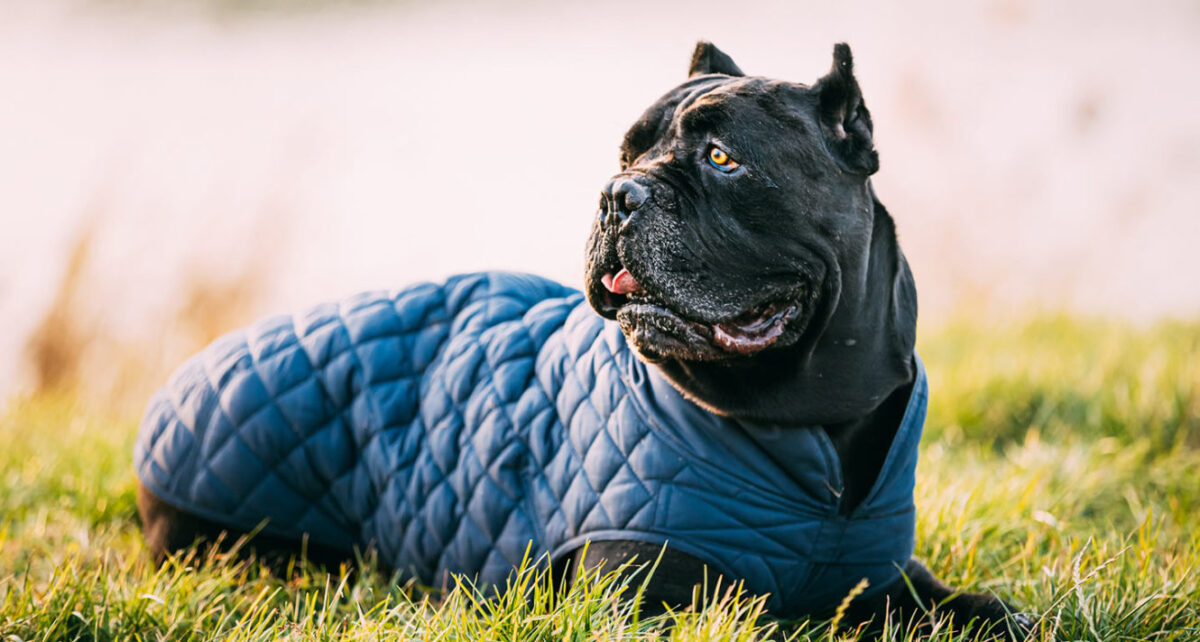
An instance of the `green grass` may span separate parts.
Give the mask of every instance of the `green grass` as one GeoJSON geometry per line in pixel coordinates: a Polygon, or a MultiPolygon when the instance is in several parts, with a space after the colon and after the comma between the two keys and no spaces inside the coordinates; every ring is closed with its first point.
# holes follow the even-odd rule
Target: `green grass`
{"type": "MultiPolygon", "coordinates": [[[[955,321],[922,336],[920,347],[931,377],[933,395],[918,480],[918,553],[937,574],[967,590],[995,592],[1040,618],[1043,639],[1200,640],[1200,323],[1164,323],[1143,329],[1109,321],[1042,316],[1024,323],[982,327],[975,321],[955,321]]],[[[827,622],[777,622],[762,615],[758,601],[732,594],[717,603],[649,620],[635,618],[626,598],[637,591],[610,575],[585,578],[555,600],[544,575],[528,569],[512,579],[520,588],[488,601],[467,586],[439,595],[369,571],[349,576],[302,567],[278,577],[256,563],[192,554],[159,568],[149,561],[140,543],[129,454],[137,419],[79,407],[73,397],[47,395],[12,402],[0,418],[0,640],[232,639],[236,640],[429,639],[445,640],[586,639],[854,639],[850,632],[831,632],[827,622]]],[[[941,629],[930,640],[974,639],[941,629]]],[[[898,629],[888,639],[915,639],[898,629]]]]}

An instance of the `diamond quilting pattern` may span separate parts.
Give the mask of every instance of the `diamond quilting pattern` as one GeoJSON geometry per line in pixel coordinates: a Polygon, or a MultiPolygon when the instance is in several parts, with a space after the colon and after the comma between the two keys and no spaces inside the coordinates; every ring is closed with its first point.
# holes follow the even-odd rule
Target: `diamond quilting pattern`
{"type": "MultiPolygon", "coordinates": [[[[704,558],[727,575],[745,580],[750,590],[772,594],[769,605],[784,614],[819,608],[803,589],[811,577],[838,577],[852,586],[863,573],[885,580],[912,547],[870,548],[872,559],[847,558],[854,572],[816,572],[852,547],[840,541],[875,528],[911,528],[911,484],[915,438],[887,477],[899,481],[901,495],[880,493],[887,515],[865,510],[861,523],[824,528],[837,518],[836,505],[823,496],[794,502],[795,493],[822,486],[833,474],[823,453],[800,452],[782,477],[769,456],[731,472],[727,448],[736,442],[741,463],[756,449],[740,424],[699,410],[634,358],[615,325],[590,312],[580,293],[535,276],[484,272],[390,292],[367,292],[293,316],[273,317],[222,338],[180,368],[148,406],[135,449],[135,464],[143,484],[165,500],[208,519],[249,531],[266,518],[266,532],[295,537],[305,534],[332,547],[375,546],[383,563],[434,585],[443,585],[449,573],[461,573],[484,585],[500,585],[525,553],[561,555],[592,539],[633,539],[670,544],[704,558]],[[801,478],[804,483],[780,488],[777,479],[801,478]],[[819,542],[826,531],[839,541],[819,542]]],[[[835,595],[840,585],[811,594],[835,595]]]]}

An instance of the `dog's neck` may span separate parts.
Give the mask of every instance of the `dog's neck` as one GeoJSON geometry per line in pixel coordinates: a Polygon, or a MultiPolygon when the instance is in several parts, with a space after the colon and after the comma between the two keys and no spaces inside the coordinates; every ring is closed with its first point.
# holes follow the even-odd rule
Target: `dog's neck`
{"type": "Polygon", "coordinates": [[[883,206],[872,194],[873,220],[871,239],[861,256],[841,257],[838,274],[829,274],[819,308],[815,310],[801,341],[787,348],[769,351],[735,363],[688,362],[668,360],[659,364],[664,372],[690,399],[718,413],[744,419],[788,425],[837,425],[872,420],[876,410],[898,390],[907,390],[916,375],[913,355],[917,309],[915,286],[908,265],[898,245],[893,222],[883,206]]]}

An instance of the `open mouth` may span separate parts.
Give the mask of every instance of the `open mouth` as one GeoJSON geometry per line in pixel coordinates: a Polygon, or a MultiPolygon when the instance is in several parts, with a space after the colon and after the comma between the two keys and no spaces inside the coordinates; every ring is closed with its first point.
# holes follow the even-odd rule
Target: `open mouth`
{"type": "Polygon", "coordinates": [[[771,346],[781,337],[788,322],[798,316],[799,308],[798,304],[776,301],[759,305],[743,315],[729,321],[713,325],[713,342],[726,351],[745,355],[752,354],[771,346]]]}
{"type": "Polygon", "coordinates": [[[784,334],[789,323],[800,316],[801,306],[794,297],[768,300],[735,317],[712,323],[685,317],[664,303],[649,295],[626,269],[621,268],[615,273],[606,273],[600,278],[605,290],[605,305],[624,325],[636,326],[680,339],[680,335],[689,335],[730,354],[743,356],[757,353],[775,344],[784,334]]]}

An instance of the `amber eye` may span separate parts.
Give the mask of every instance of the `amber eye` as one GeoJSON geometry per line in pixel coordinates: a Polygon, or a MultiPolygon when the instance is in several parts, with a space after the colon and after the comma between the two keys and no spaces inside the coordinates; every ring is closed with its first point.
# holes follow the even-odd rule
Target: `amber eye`
{"type": "Polygon", "coordinates": [[[728,154],[722,149],[716,146],[712,146],[709,151],[708,156],[708,162],[715,168],[725,172],[729,172],[738,167],[738,163],[730,158],[728,154]]]}

